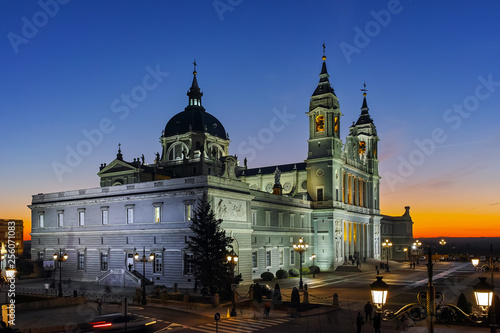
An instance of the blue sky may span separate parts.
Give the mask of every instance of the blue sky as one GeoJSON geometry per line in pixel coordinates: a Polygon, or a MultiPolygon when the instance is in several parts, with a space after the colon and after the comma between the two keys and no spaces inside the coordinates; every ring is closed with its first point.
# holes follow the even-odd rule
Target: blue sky
{"type": "Polygon", "coordinates": [[[238,0],[194,1],[104,1],[52,0],[30,1],[3,0],[0,4],[0,93],[1,101],[0,128],[3,138],[0,150],[1,218],[22,218],[29,221],[29,205],[32,194],[99,186],[98,165],[113,161],[119,142],[127,161],[144,154],[148,163],[161,148],[158,140],[167,121],[187,105],[186,92],[192,81],[193,59],[197,61],[198,81],[204,93],[202,105],[222,122],[231,139],[230,153],[249,158],[249,167],[299,162],[307,157],[307,112],[309,99],[319,79],[323,41],[326,45],[328,70],[344,116],[341,120],[342,138],[360,114],[363,81],[367,83],[369,107],[380,137],[381,209],[385,214],[403,214],[405,205],[411,205],[417,235],[457,235],[456,225],[460,225],[460,235],[483,235],[494,228],[500,217],[498,166],[500,83],[500,44],[498,40],[500,4],[495,1],[309,1],[260,1],[238,0]],[[282,125],[269,136],[270,124],[277,116],[282,125]],[[79,149],[79,159],[67,160],[69,151],[79,149]],[[138,100],[128,105],[121,98],[133,94],[138,100]],[[144,88],[145,76],[157,72],[157,79],[146,79],[149,89],[144,88]],[[94,133],[91,144],[84,133],[94,133]],[[252,146],[252,137],[258,139],[259,146],[252,146]]]}

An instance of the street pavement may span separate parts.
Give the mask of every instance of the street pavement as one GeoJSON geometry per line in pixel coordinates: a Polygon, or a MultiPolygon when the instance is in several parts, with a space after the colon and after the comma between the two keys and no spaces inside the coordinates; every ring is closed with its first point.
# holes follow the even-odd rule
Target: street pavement
{"type": "MultiPolygon", "coordinates": [[[[289,309],[272,308],[270,318],[265,318],[262,305],[255,302],[243,307],[241,303],[237,303],[237,317],[228,318],[231,304],[227,303],[217,308],[203,309],[186,308],[182,304],[166,305],[150,304],[146,306],[131,304],[128,311],[157,321],[154,327],[155,331],[204,332],[216,332],[214,314],[220,312],[221,318],[217,325],[218,332],[327,332],[355,332],[355,318],[358,312],[363,313],[363,306],[371,298],[369,284],[375,281],[377,261],[369,260],[361,265],[361,272],[342,272],[322,273],[313,278],[309,276],[302,278],[308,287],[309,302],[324,305],[314,309],[297,313],[289,309]],[[339,307],[332,307],[335,293],[338,297],[339,307]]],[[[87,322],[97,315],[97,302],[89,302],[81,305],[28,311],[16,313],[16,327],[23,332],[36,332],[35,328],[57,327],[61,332],[71,332],[77,323],[87,322]]],[[[407,263],[390,262],[391,272],[380,272],[390,287],[387,307],[394,311],[403,305],[415,301],[415,295],[427,287],[427,266],[421,263],[413,271],[407,263]]],[[[455,304],[459,294],[463,291],[469,302],[473,302],[472,287],[477,281],[477,277],[484,274],[476,272],[469,263],[451,262],[436,262],[434,266],[434,282],[436,289],[444,294],[446,302],[455,304]]],[[[382,322],[382,332],[426,332],[425,322],[417,322],[415,327],[405,327],[399,321],[382,322]]],[[[298,279],[290,278],[283,280],[275,280],[268,284],[273,288],[276,282],[280,284],[283,300],[289,302],[292,288],[298,285],[298,279]]],[[[65,290],[90,290],[95,293],[106,292],[106,288],[92,283],[84,283],[72,282],[71,286],[65,285],[65,290]]],[[[458,326],[446,327],[437,325],[434,332],[487,332],[488,328],[464,327],[458,326]]],[[[47,281],[41,280],[20,280],[17,285],[20,288],[42,288],[47,281]]],[[[104,303],[102,313],[110,313],[121,312],[121,305],[104,303]]],[[[132,297],[135,293],[135,288],[112,288],[111,292],[132,297]]],[[[249,286],[241,286],[238,290],[239,295],[246,296],[249,286]]],[[[362,328],[365,333],[374,331],[369,322],[362,328]]],[[[301,302],[304,296],[302,292],[301,302]]]]}

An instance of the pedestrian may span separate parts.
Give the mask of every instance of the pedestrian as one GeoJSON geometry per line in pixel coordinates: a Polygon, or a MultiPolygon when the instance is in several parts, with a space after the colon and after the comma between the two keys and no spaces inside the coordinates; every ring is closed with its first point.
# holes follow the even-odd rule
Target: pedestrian
{"type": "Polygon", "coordinates": [[[369,300],[365,305],[364,308],[365,316],[365,320],[366,322],[370,321],[371,323],[372,319],[372,316],[373,308],[369,300]]]}
{"type": "MultiPolygon", "coordinates": [[[[375,270],[378,272],[378,265],[375,265],[375,270]]],[[[379,273],[377,273],[377,274],[378,274],[379,273]]]]}
{"type": "Polygon", "coordinates": [[[359,258],[356,263],[357,268],[359,268],[361,264],[360,263],[359,258]]]}
{"type": "Polygon", "coordinates": [[[357,317],[356,321],[357,329],[357,333],[361,333],[362,325],[364,325],[365,322],[364,321],[362,316],[360,312],[359,311],[357,317]]]}
{"type": "Polygon", "coordinates": [[[380,314],[377,313],[374,318],[373,323],[374,332],[376,333],[380,333],[381,322],[381,318],[380,314]]]}
{"type": "Polygon", "coordinates": [[[133,265],[130,263],[128,265],[128,271],[131,272],[132,270],[133,265]]]}
{"type": "Polygon", "coordinates": [[[270,315],[270,310],[271,306],[270,301],[267,301],[264,305],[264,315],[267,317],[271,316],[270,315]]]}

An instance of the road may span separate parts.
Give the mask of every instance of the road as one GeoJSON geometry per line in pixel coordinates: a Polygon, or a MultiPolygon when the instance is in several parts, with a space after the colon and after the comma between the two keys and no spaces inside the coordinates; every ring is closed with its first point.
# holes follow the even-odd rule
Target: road
{"type": "MultiPolygon", "coordinates": [[[[323,308],[322,312],[309,311],[306,317],[293,317],[288,313],[271,310],[271,318],[263,318],[262,308],[258,306],[252,309],[237,307],[238,316],[234,318],[226,318],[227,307],[201,313],[191,313],[162,307],[130,305],[128,311],[157,321],[151,327],[154,332],[176,331],[181,332],[215,332],[215,321],[213,317],[216,311],[220,311],[222,317],[218,324],[218,331],[243,333],[258,332],[284,332],[288,333],[301,332],[329,332],[328,328],[337,327],[336,332],[350,332],[353,327],[353,321],[358,311],[362,311],[364,305],[371,298],[369,285],[376,280],[375,261],[362,266],[363,272],[338,272],[317,274],[315,278],[304,276],[304,281],[308,286],[309,302],[329,305],[333,304],[333,295],[337,294],[341,309],[333,311],[329,308],[323,308]]],[[[414,302],[417,294],[427,288],[427,269],[425,264],[417,265],[415,269],[411,269],[408,263],[393,263],[390,272],[379,272],[390,286],[386,308],[395,311],[405,304],[414,302]]],[[[446,303],[456,304],[458,296],[463,292],[470,303],[474,304],[472,286],[478,282],[477,276],[485,276],[489,278],[489,273],[476,272],[469,262],[435,262],[434,267],[434,283],[436,290],[444,294],[446,303]]],[[[70,307],[45,309],[16,314],[19,323],[25,323],[24,328],[48,326],[67,325],[85,321],[96,315],[95,303],[90,302],[84,305],[70,307]]],[[[298,278],[283,279],[269,283],[271,287],[278,281],[280,285],[284,301],[289,301],[292,288],[298,285],[298,278]]],[[[107,304],[106,313],[121,312],[121,308],[117,305],[107,304]]],[[[384,323],[385,331],[389,332],[394,323],[384,323]]],[[[498,274],[494,285],[499,285],[498,274]]],[[[241,290],[240,294],[246,294],[247,290],[241,290]]],[[[364,329],[369,332],[367,324],[364,329]]]]}
{"type": "MultiPolygon", "coordinates": [[[[375,281],[376,271],[359,272],[337,272],[329,274],[319,274],[314,278],[304,278],[304,282],[308,284],[309,298],[311,303],[333,304],[333,293],[338,294],[341,310],[313,313],[314,310],[309,312],[309,316],[297,318],[283,315],[274,317],[271,310],[271,318],[262,318],[259,311],[257,318],[226,318],[223,312],[222,319],[218,323],[218,332],[272,332],[276,333],[281,332],[291,333],[296,332],[331,332],[333,327],[337,328],[334,332],[347,332],[354,331],[355,317],[358,311],[362,312],[363,306],[370,298],[370,283],[375,281]]],[[[466,296],[469,302],[474,303],[472,286],[478,282],[477,276],[490,276],[486,273],[476,272],[470,263],[458,262],[435,262],[433,264],[435,289],[443,294],[445,303],[456,303],[459,295],[463,292],[466,296]]],[[[425,290],[427,285],[427,266],[421,263],[414,270],[409,268],[408,264],[394,265],[392,272],[380,272],[384,279],[390,286],[387,309],[396,310],[403,305],[414,302],[418,293],[425,290]]],[[[130,311],[139,314],[145,314],[160,321],[154,326],[155,332],[162,332],[175,327],[177,332],[215,332],[215,321],[212,317],[170,312],[163,309],[147,307],[147,309],[137,308],[130,311]],[[181,329],[178,324],[185,327],[181,329]]],[[[290,295],[292,287],[298,283],[297,279],[288,279],[280,281],[284,301],[290,295]]],[[[399,331],[397,322],[384,322],[382,327],[386,331],[399,331]]],[[[368,332],[371,327],[367,322],[364,329],[368,332]]]]}

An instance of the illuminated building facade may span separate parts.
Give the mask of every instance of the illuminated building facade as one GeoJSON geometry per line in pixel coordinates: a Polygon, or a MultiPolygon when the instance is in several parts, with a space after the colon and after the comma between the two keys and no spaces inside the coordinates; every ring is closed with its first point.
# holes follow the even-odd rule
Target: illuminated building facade
{"type": "Polygon", "coordinates": [[[222,226],[235,240],[233,245],[239,257],[238,270],[246,282],[259,278],[262,272],[299,267],[299,259],[292,246],[301,236],[310,246],[303,260],[305,264],[312,264],[308,254],[316,253],[316,264],[323,269],[334,269],[351,257],[380,259],[381,225],[377,147],[379,139],[364,96],[358,120],[350,128],[344,145],[340,139],[341,113],[338,100],[329,81],[325,58],[323,58],[320,80],[311,98],[308,112],[309,144],[306,160],[291,164],[249,169],[245,160],[240,166],[236,156],[229,155],[229,137],[220,121],[204,109],[196,71],[188,94],[188,106],[168,121],[160,137],[161,149],[151,164],[146,164],[144,155],[125,162],[120,146],[115,160],[108,164],[101,164],[99,174],[101,187],[54,193],[34,195],[30,207],[32,211],[32,257],[47,260],[61,247],[68,255],[64,274],[73,280],[97,281],[104,284],[137,285],[140,281],[139,268],[132,255],[144,249],[155,254],[155,260],[147,265],[146,276],[158,284],[171,285],[176,282],[181,287],[194,287],[192,255],[185,245],[190,233],[189,225],[193,210],[203,192],[207,192],[216,216],[224,221],[222,226]]]}

